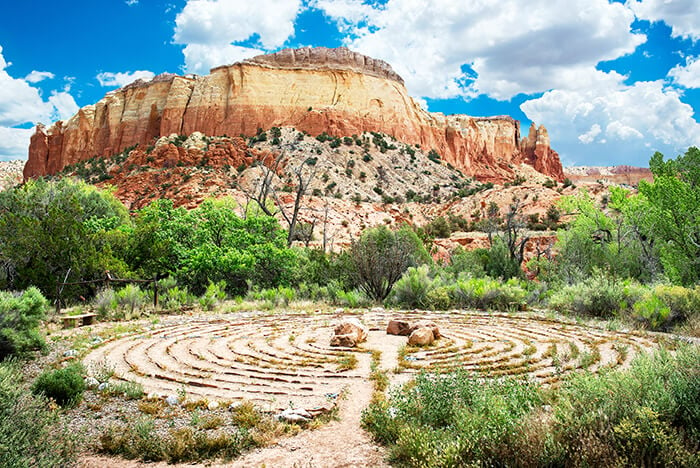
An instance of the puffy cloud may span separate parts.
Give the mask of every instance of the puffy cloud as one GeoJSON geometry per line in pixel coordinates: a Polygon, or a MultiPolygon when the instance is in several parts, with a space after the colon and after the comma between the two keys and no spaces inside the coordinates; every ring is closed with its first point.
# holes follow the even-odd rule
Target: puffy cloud
{"type": "Polygon", "coordinates": [[[56,76],[53,73],[45,71],[31,71],[25,78],[26,81],[30,83],[37,83],[46,79],[52,79],[56,76]]]}
{"type": "Polygon", "coordinates": [[[546,92],[539,98],[525,101],[520,107],[529,118],[538,122],[545,122],[555,146],[568,163],[596,165],[629,164],[646,165],[652,153],[657,150],[673,157],[689,146],[700,144],[700,124],[694,120],[692,107],[681,101],[681,95],[675,90],[666,86],[663,81],[639,82],[629,85],[624,83],[625,77],[614,73],[599,72],[599,81],[587,89],[575,90],[554,90],[546,92]],[[606,146],[591,148],[597,144],[606,146]]]}
{"type": "Polygon", "coordinates": [[[586,78],[600,61],[611,60],[632,52],[646,37],[629,31],[635,15],[623,5],[602,0],[503,0],[496,9],[487,2],[456,2],[449,0],[390,0],[384,5],[375,6],[356,0],[317,0],[311,5],[321,10],[349,34],[345,41],[350,48],[387,61],[402,75],[412,93],[431,98],[466,97],[483,94],[499,99],[508,99],[520,93],[530,94],[553,89],[573,89],[586,86],[586,78]]]}
{"type": "Polygon", "coordinates": [[[49,103],[53,106],[54,110],[52,114],[52,120],[65,120],[73,116],[79,109],[79,108],[72,95],[65,91],[59,92],[54,91],[48,99],[49,103]]]}
{"type": "Polygon", "coordinates": [[[669,71],[668,76],[672,81],[678,85],[688,88],[700,88],[700,57],[687,57],[685,65],[678,65],[669,71]]]}
{"type": "Polygon", "coordinates": [[[241,60],[265,53],[265,51],[258,49],[238,46],[229,44],[221,46],[217,45],[191,44],[182,49],[185,57],[185,69],[190,73],[195,73],[201,75],[209,73],[210,69],[220,65],[224,65],[234,63],[241,60]]]}
{"type": "Polygon", "coordinates": [[[45,78],[54,77],[50,72],[32,72],[24,78],[14,78],[5,70],[11,65],[5,61],[2,52],[2,46],[0,46],[0,160],[21,159],[26,159],[29,142],[33,129],[17,128],[40,122],[48,123],[57,119],[64,119],[69,117],[77,111],[78,107],[68,90],[58,91],[53,91],[47,100],[43,99],[40,90],[30,85],[45,78]]]}
{"type": "Polygon", "coordinates": [[[585,144],[591,144],[595,139],[602,131],[600,125],[596,123],[592,125],[590,129],[585,133],[578,136],[578,140],[585,144]]]}
{"type": "Polygon", "coordinates": [[[700,39],[700,3],[696,0],[628,0],[626,4],[635,14],[640,19],[655,22],[663,21],[672,28],[672,36],[689,38],[696,40],[700,39]]]}
{"type": "Polygon", "coordinates": [[[11,128],[0,126],[0,161],[5,161],[22,159],[27,159],[29,142],[34,129],[23,129],[11,128]]]}
{"type": "Polygon", "coordinates": [[[189,72],[203,73],[213,66],[229,63],[235,60],[259,53],[261,49],[269,50],[281,47],[295,32],[294,24],[301,7],[301,0],[260,0],[253,2],[241,0],[188,0],[182,11],[177,16],[173,42],[185,45],[185,69],[189,72]],[[252,47],[240,43],[255,40],[260,44],[252,47]]]}
{"type": "Polygon", "coordinates": [[[11,77],[5,69],[9,65],[4,59],[2,55],[2,48],[0,45],[0,126],[15,126],[23,124],[27,122],[48,121],[54,108],[49,102],[45,102],[41,97],[38,89],[31,86],[26,80],[11,77]]]}
{"type": "Polygon", "coordinates": [[[138,70],[133,72],[119,72],[115,73],[111,72],[103,72],[98,74],[96,77],[102,87],[122,87],[135,81],[138,79],[149,81],[155,76],[153,72],[145,70],[138,70]]]}
{"type": "Polygon", "coordinates": [[[129,6],[133,6],[138,4],[139,2],[139,0],[125,0],[125,3],[129,6]]]}

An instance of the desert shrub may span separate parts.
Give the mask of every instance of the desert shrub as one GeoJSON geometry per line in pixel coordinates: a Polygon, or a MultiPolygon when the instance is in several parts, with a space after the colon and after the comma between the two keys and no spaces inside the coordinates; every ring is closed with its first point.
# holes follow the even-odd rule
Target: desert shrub
{"type": "Polygon", "coordinates": [[[649,294],[641,300],[635,303],[633,307],[633,318],[641,322],[650,329],[656,330],[664,328],[668,325],[671,315],[671,310],[659,297],[649,294]]]}
{"type": "Polygon", "coordinates": [[[686,288],[679,286],[659,285],[654,288],[653,295],[658,298],[666,305],[670,308],[671,314],[670,320],[677,321],[690,320],[695,317],[700,316],[700,286],[697,285],[693,288],[686,288]]]}
{"type": "Polygon", "coordinates": [[[420,373],[413,382],[394,390],[387,400],[375,400],[362,415],[362,423],[378,441],[388,445],[391,459],[404,466],[697,466],[700,460],[697,450],[700,437],[700,349],[687,345],[673,354],[665,350],[637,357],[628,369],[603,369],[599,375],[577,374],[558,388],[544,390],[532,383],[507,379],[484,379],[460,370],[443,374],[420,373]]]}
{"type": "Polygon", "coordinates": [[[138,400],[142,398],[145,394],[144,390],[141,384],[135,382],[131,382],[126,381],[122,382],[119,382],[113,385],[107,386],[107,391],[110,395],[114,395],[121,396],[129,400],[138,400]]]}
{"type": "Polygon", "coordinates": [[[121,310],[115,315],[115,318],[124,318],[129,319],[133,318],[146,302],[147,296],[138,286],[132,284],[128,284],[123,288],[116,292],[116,300],[121,310]]]}
{"type": "Polygon", "coordinates": [[[83,377],[84,368],[79,364],[73,364],[65,368],[54,370],[46,371],[39,375],[32,386],[32,392],[35,394],[40,394],[52,399],[59,405],[67,407],[73,406],[79,402],[85,389],[85,383],[83,377]]]}
{"type": "Polygon", "coordinates": [[[549,300],[549,306],[558,311],[569,312],[596,317],[605,318],[614,317],[625,311],[635,303],[640,297],[640,289],[617,279],[611,278],[598,272],[593,276],[573,285],[563,287],[553,293],[549,300]]]}
{"type": "Polygon", "coordinates": [[[335,298],[334,303],[338,305],[353,308],[363,307],[364,306],[369,305],[370,301],[362,291],[355,289],[347,291],[343,290],[338,290],[337,294],[335,294],[335,298]]]}
{"type": "Polygon", "coordinates": [[[486,260],[486,250],[482,249],[470,250],[463,249],[462,247],[457,247],[451,254],[449,262],[445,267],[445,271],[457,277],[460,273],[464,273],[474,277],[485,276],[484,264],[486,260]]]}
{"type": "Polygon", "coordinates": [[[209,311],[214,310],[215,307],[226,298],[226,284],[223,280],[216,283],[210,281],[203,295],[199,299],[199,303],[202,308],[209,311]]]}
{"type": "Polygon", "coordinates": [[[395,284],[390,298],[390,302],[406,308],[426,308],[428,305],[428,295],[433,289],[439,285],[440,280],[431,277],[430,270],[427,264],[416,267],[410,267],[395,284]]]}
{"type": "Polygon", "coordinates": [[[435,287],[428,291],[425,301],[426,303],[426,307],[431,310],[446,310],[451,308],[455,304],[451,296],[451,287],[442,285],[435,287]]]}
{"type": "Polygon", "coordinates": [[[464,466],[470,464],[490,466],[503,464],[503,449],[514,443],[518,428],[522,422],[522,418],[543,401],[540,393],[534,385],[523,381],[507,380],[493,380],[481,381],[462,371],[439,375],[422,373],[417,376],[413,385],[408,385],[392,393],[388,401],[373,403],[363,414],[363,424],[379,441],[390,444],[390,455],[393,461],[409,466],[464,466]]]}
{"type": "Polygon", "coordinates": [[[42,348],[45,344],[42,336],[39,331],[40,321],[45,318],[48,302],[37,288],[31,287],[24,292],[20,294],[0,291],[0,361],[12,355],[20,355],[29,351],[42,348]]]}
{"type": "Polygon", "coordinates": [[[174,310],[182,307],[191,305],[195,302],[196,298],[195,296],[189,293],[187,287],[174,286],[166,291],[162,296],[161,305],[167,310],[174,310]]]}
{"type": "Polygon", "coordinates": [[[59,419],[57,412],[49,410],[44,398],[35,396],[23,389],[20,372],[14,363],[6,361],[0,364],[0,466],[10,468],[56,466],[70,466],[75,459],[76,441],[67,428],[59,419]]]}
{"type": "Polygon", "coordinates": [[[495,237],[491,246],[485,253],[484,269],[487,275],[497,278],[509,279],[510,278],[520,277],[524,274],[521,269],[520,263],[517,259],[512,257],[508,247],[504,241],[499,237],[495,237]]]}
{"type": "Polygon", "coordinates": [[[359,286],[372,300],[384,300],[390,293],[395,283],[410,266],[429,262],[430,258],[417,235],[410,229],[405,227],[395,231],[391,231],[383,226],[365,230],[361,237],[352,243],[350,251],[351,259],[353,263],[355,280],[359,286]]]}
{"type": "Polygon", "coordinates": [[[504,283],[487,277],[481,278],[472,278],[463,276],[458,278],[451,290],[451,294],[455,303],[458,307],[467,308],[507,310],[518,309],[525,305],[528,293],[522,281],[514,279],[509,280],[504,283]]]}
{"type": "Polygon", "coordinates": [[[297,297],[294,289],[287,287],[280,286],[276,288],[261,289],[253,289],[248,293],[247,297],[252,300],[267,302],[271,307],[286,306],[297,297]]]}
{"type": "Polygon", "coordinates": [[[116,311],[119,304],[114,290],[110,288],[105,288],[98,291],[93,302],[97,314],[100,319],[104,319],[113,316],[116,311]]]}

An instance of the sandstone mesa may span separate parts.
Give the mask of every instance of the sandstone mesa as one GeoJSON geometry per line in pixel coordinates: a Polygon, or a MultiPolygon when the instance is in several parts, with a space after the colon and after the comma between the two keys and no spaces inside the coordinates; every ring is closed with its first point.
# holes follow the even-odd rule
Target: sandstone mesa
{"type": "Polygon", "coordinates": [[[318,48],[289,49],[212,69],[208,76],[162,74],[147,83],[141,80],[109,93],[95,105],[85,106],[67,121],[59,121],[47,128],[39,124],[31,140],[28,158],[23,174],[25,179],[57,173],[66,166],[98,155],[108,157],[134,145],[148,146],[161,136],[199,132],[208,135],[254,135],[258,128],[291,127],[316,135],[326,132],[335,136],[348,136],[369,131],[382,132],[406,143],[437,150],[443,160],[469,176],[485,181],[497,182],[512,179],[515,175],[513,167],[525,162],[551,178],[562,180],[564,176],[558,154],[552,150],[546,128],[532,125],[526,137],[521,138],[519,122],[507,116],[485,118],[427,112],[409,95],[401,78],[386,62],[370,58],[341,47],[336,49],[318,48]]]}

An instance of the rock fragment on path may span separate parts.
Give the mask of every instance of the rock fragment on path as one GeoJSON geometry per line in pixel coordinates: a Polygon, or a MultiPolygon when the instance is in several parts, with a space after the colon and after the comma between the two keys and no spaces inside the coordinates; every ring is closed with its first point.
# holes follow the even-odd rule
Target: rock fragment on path
{"type": "Polygon", "coordinates": [[[387,334],[403,336],[408,336],[411,332],[411,326],[409,322],[404,320],[394,319],[389,322],[386,331],[387,334]]]}
{"type": "Polygon", "coordinates": [[[409,337],[408,344],[415,346],[427,346],[432,344],[435,338],[432,329],[426,327],[422,327],[414,330],[409,337]]]}
{"type": "Polygon", "coordinates": [[[344,319],[334,328],[334,335],[331,339],[330,346],[354,347],[367,340],[368,330],[366,326],[361,323],[358,319],[354,318],[344,319]]]}

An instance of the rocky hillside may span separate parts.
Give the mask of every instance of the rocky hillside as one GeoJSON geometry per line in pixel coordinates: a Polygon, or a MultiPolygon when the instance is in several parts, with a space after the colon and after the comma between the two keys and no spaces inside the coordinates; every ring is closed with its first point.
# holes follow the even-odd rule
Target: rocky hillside
{"type": "MultiPolygon", "coordinates": [[[[162,137],[174,134],[186,136],[198,132],[211,137],[239,135],[254,136],[259,128],[291,127],[314,136],[325,133],[337,137],[349,137],[370,132],[380,132],[413,147],[435,151],[442,159],[466,175],[482,181],[502,182],[516,177],[516,169],[523,163],[554,179],[564,180],[559,156],[553,151],[545,128],[532,126],[526,137],[521,138],[519,123],[509,117],[477,118],[464,115],[446,115],[424,111],[408,94],[402,80],[387,63],[352,52],[347,49],[305,48],[279,52],[212,69],[209,76],[192,76],[161,75],[148,82],[139,81],[108,94],[95,105],[86,106],[66,122],[58,122],[48,128],[39,125],[31,140],[29,159],[24,170],[25,178],[57,173],[67,166],[94,157],[109,157],[135,145],[144,151],[162,137]]],[[[406,165],[405,154],[403,158],[396,166],[406,165]]]]}
{"type": "Polygon", "coordinates": [[[0,191],[17,184],[22,181],[22,172],[26,161],[15,160],[13,161],[0,161],[0,191]]]}
{"type": "Polygon", "coordinates": [[[565,176],[575,183],[580,183],[584,182],[591,183],[597,182],[630,186],[637,186],[641,180],[653,181],[653,176],[651,172],[648,168],[637,167],[625,165],[619,166],[603,166],[599,167],[591,166],[578,166],[566,167],[564,170],[565,176]]]}

